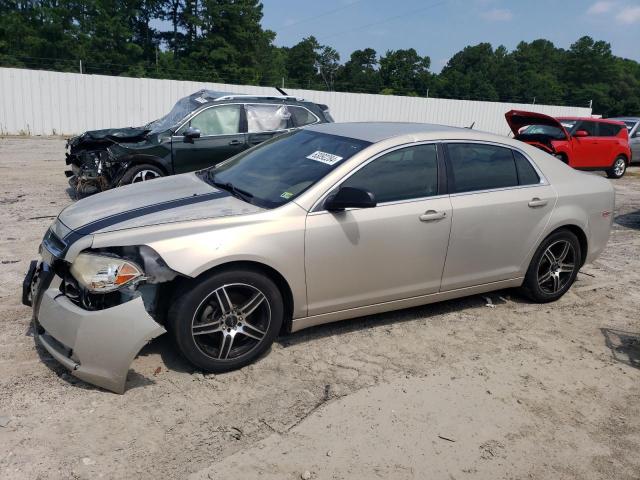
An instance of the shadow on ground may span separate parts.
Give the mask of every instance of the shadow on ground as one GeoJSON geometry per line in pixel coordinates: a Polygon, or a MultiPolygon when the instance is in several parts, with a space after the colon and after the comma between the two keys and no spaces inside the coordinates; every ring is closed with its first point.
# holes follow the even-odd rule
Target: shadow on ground
{"type": "Polygon", "coordinates": [[[603,328],[600,330],[605,338],[605,345],[610,349],[615,360],[630,366],[640,369],[640,333],[634,333],[615,329],[603,328]]]}
{"type": "Polygon", "coordinates": [[[624,227],[629,228],[640,230],[640,210],[635,211],[624,214],[615,217],[614,222],[619,225],[624,227]]]}

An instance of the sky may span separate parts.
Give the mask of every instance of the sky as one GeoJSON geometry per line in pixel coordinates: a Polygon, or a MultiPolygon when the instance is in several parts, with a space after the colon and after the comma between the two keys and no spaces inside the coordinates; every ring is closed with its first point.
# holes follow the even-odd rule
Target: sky
{"type": "Polygon", "coordinates": [[[530,41],[540,38],[551,40],[558,47],[567,48],[580,37],[586,35],[609,42],[615,55],[640,61],[640,0],[438,0],[263,0],[263,27],[277,32],[275,44],[279,46],[292,46],[306,36],[314,35],[322,45],[330,45],[338,51],[342,62],[348,60],[351,52],[358,49],[374,48],[380,56],[388,50],[415,48],[420,55],[431,57],[431,71],[439,72],[451,56],[466,46],[488,41],[495,47],[503,45],[512,51],[520,41],[530,41]]]}

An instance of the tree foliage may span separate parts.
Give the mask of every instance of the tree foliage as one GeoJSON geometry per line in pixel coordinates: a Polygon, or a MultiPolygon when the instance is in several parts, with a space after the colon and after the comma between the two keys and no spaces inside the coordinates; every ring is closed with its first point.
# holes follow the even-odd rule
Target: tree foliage
{"type": "Polygon", "coordinates": [[[279,85],[284,82],[286,87],[497,101],[588,106],[592,101],[594,111],[606,115],[640,114],[640,63],[614,56],[608,43],[584,36],[565,50],[544,39],[521,43],[512,51],[486,43],[466,47],[452,56],[439,75],[432,73],[430,57],[419,55],[414,48],[389,51],[380,56],[371,48],[354,51],[342,65],[338,51],[310,36],[290,47],[274,46],[275,33],[262,27],[263,6],[258,0],[9,0],[0,0],[0,66],[79,72],[81,60],[84,73],[181,79],[262,85],[279,85]]]}

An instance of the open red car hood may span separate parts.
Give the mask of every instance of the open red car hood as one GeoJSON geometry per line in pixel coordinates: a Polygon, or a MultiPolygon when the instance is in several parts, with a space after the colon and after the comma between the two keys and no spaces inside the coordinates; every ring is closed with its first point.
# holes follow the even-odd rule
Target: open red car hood
{"type": "Polygon", "coordinates": [[[555,118],[540,113],[515,110],[511,110],[505,114],[506,120],[514,135],[518,135],[519,132],[523,127],[531,125],[547,125],[556,127],[562,130],[567,138],[569,138],[569,134],[561,123],[555,118]]]}

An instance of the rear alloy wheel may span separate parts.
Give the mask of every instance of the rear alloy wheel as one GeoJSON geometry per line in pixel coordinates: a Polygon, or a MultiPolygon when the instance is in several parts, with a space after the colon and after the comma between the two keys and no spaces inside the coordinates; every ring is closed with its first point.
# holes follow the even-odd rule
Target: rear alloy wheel
{"type": "Polygon", "coordinates": [[[621,178],[625,174],[627,166],[626,159],[622,156],[618,156],[614,162],[611,168],[606,171],[608,178],[621,178]]]}
{"type": "Polygon", "coordinates": [[[153,180],[154,179],[164,176],[163,172],[156,166],[148,164],[142,164],[140,165],[135,165],[126,171],[119,183],[119,186],[153,180]]]}
{"type": "Polygon", "coordinates": [[[220,272],[210,276],[178,297],[169,312],[169,320],[178,346],[183,355],[192,363],[204,371],[218,373],[235,369],[249,364],[271,345],[280,329],[283,319],[283,306],[282,297],[277,287],[270,279],[258,272],[250,270],[220,272]]]}
{"type": "Polygon", "coordinates": [[[578,239],[571,231],[563,229],[551,234],[538,248],[532,259],[522,287],[523,293],[532,300],[539,303],[544,303],[554,301],[562,297],[574,282],[581,264],[581,251],[578,239]]]}

